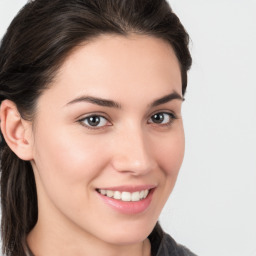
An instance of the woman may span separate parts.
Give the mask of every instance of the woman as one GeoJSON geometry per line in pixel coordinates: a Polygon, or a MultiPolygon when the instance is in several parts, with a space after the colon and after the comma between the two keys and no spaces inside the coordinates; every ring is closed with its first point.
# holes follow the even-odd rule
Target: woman
{"type": "Polygon", "coordinates": [[[0,58],[1,130],[3,136],[1,150],[1,170],[2,226],[3,252],[7,255],[148,255],[193,255],[188,249],[175,243],[171,237],[164,233],[157,222],[160,213],[174,186],[184,154],[184,135],[181,114],[181,107],[187,84],[187,72],[191,65],[191,59],[188,47],[189,38],[180,21],[164,0],[68,0],[35,0],[24,7],[10,25],[1,45],[0,58]]]}

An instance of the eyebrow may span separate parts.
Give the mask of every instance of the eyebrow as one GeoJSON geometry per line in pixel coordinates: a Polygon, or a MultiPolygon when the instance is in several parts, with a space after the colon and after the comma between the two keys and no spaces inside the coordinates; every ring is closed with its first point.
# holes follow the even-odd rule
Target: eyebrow
{"type": "Polygon", "coordinates": [[[90,96],[82,96],[73,100],[66,104],[68,105],[80,102],[87,102],[95,104],[101,106],[115,108],[121,108],[121,105],[118,103],[111,100],[104,99],[90,96]]]}
{"type": "MultiPolygon", "coordinates": [[[[120,104],[117,102],[110,100],[96,97],[90,96],[83,96],[76,98],[65,105],[68,105],[81,102],[87,102],[101,106],[106,107],[121,109],[121,104],[120,104]]],[[[183,101],[184,101],[184,99],[181,95],[174,91],[174,92],[155,100],[148,106],[151,107],[155,107],[159,105],[163,104],[176,99],[183,101]]]]}
{"type": "Polygon", "coordinates": [[[180,94],[175,91],[165,96],[158,99],[157,99],[150,104],[150,107],[155,107],[159,105],[163,104],[176,99],[179,100],[184,101],[185,99],[180,94]]]}

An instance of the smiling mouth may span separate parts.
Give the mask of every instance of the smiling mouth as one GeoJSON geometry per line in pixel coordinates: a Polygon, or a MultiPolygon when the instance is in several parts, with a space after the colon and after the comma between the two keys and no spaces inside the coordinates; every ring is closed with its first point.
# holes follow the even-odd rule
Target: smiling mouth
{"type": "Polygon", "coordinates": [[[103,195],[107,197],[122,201],[127,202],[137,202],[142,200],[146,198],[148,195],[150,191],[150,189],[146,189],[144,190],[132,192],[124,191],[120,192],[120,191],[107,190],[103,189],[97,189],[96,191],[102,195],[103,195]]]}

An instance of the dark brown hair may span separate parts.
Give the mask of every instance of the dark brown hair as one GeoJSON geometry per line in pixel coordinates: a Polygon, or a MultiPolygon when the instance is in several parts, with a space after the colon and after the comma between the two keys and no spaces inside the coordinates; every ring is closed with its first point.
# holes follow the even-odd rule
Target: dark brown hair
{"type": "MultiPolygon", "coordinates": [[[[189,37],[177,16],[173,13],[166,0],[35,0],[25,5],[11,23],[1,43],[0,50],[0,102],[6,99],[14,101],[23,119],[32,120],[38,98],[51,82],[62,63],[74,47],[83,42],[94,38],[102,34],[116,34],[125,36],[133,33],[154,36],[170,43],[180,63],[182,82],[182,92],[184,96],[187,85],[187,72],[191,65],[192,60],[188,49],[189,37]]],[[[21,256],[29,254],[26,244],[26,237],[38,220],[36,187],[32,168],[30,162],[19,159],[10,149],[1,135],[1,193],[3,253],[9,256],[21,256]]]]}

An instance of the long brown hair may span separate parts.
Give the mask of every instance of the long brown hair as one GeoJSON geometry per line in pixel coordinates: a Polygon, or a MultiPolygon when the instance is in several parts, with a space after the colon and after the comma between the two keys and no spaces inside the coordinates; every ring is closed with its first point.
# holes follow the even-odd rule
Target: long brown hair
{"type": "MultiPolygon", "coordinates": [[[[185,93],[187,85],[187,72],[191,65],[192,60],[188,49],[189,37],[179,20],[165,0],[34,0],[24,6],[12,22],[1,42],[0,51],[0,102],[6,99],[14,101],[23,119],[33,120],[38,97],[49,85],[61,65],[72,49],[80,43],[91,39],[103,34],[116,34],[125,36],[132,33],[154,36],[170,43],[180,63],[182,82],[182,93],[185,93]]],[[[1,135],[1,193],[3,253],[8,256],[14,255],[19,256],[28,255],[28,249],[26,245],[26,237],[36,223],[38,215],[36,186],[31,163],[20,159],[11,151],[1,135]]]]}

